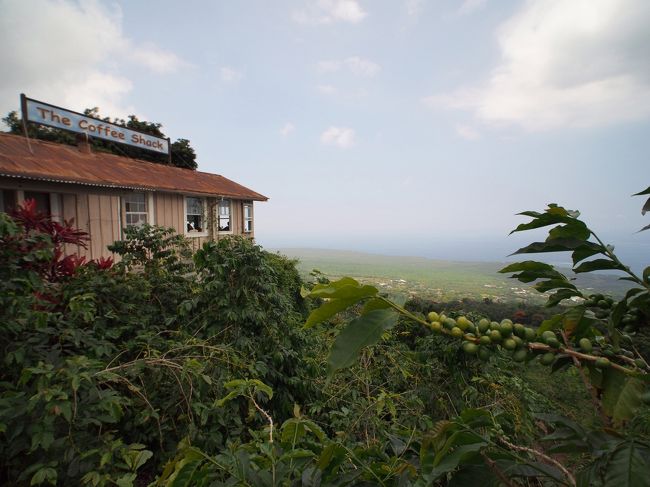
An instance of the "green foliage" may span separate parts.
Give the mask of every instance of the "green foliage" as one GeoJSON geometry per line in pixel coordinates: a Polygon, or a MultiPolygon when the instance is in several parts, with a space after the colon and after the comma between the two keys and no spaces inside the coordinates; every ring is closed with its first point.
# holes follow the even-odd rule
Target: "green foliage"
{"type": "MultiPolygon", "coordinates": [[[[477,325],[463,316],[454,319],[436,312],[429,312],[428,321],[380,295],[376,288],[361,284],[349,278],[314,286],[311,291],[304,291],[305,297],[322,300],[320,306],[311,313],[304,326],[310,327],[354,307],[358,310],[359,317],[351,321],[339,334],[330,354],[330,366],[334,370],[350,366],[363,347],[377,344],[387,327],[375,317],[376,313],[398,313],[409,320],[429,328],[435,333],[456,341],[467,355],[489,360],[492,350],[511,357],[516,362],[531,361],[536,354],[542,354],[540,363],[552,366],[553,372],[575,364],[584,376],[588,375],[596,406],[607,426],[612,421],[619,427],[639,413],[644,397],[649,395],[649,365],[631,345],[633,338],[623,333],[646,325],[650,314],[650,283],[646,275],[639,277],[620,261],[610,245],[606,245],[579,218],[579,213],[551,204],[544,213],[529,211],[521,214],[532,218],[531,222],[519,225],[513,232],[550,227],[548,238],[519,249],[516,254],[555,252],[572,252],[575,273],[615,270],[626,274],[623,278],[638,284],[618,303],[603,295],[584,296],[570,279],[550,265],[542,262],[528,261],[512,264],[501,270],[524,283],[536,282],[533,288],[542,293],[550,293],[547,306],[555,306],[569,298],[579,298],[583,301],[544,321],[537,332],[508,320],[499,322],[483,320],[477,325]],[[589,338],[596,338],[597,349],[593,347],[589,338]],[[586,260],[599,255],[603,257],[586,260]]],[[[497,472],[498,484],[504,473],[513,478],[521,465],[512,470],[485,456],[487,442],[475,429],[464,430],[468,439],[448,455],[444,447],[431,461],[431,468],[427,470],[422,459],[423,473],[431,475],[430,481],[459,468],[463,461],[472,462],[480,450],[488,468],[497,472]]],[[[614,462],[628,478],[647,466],[635,452],[642,447],[619,444],[600,456],[592,452],[593,460],[589,468],[597,471],[601,462],[614,462]]],[[[501,437],[501,443],[516,451],[533,451],[516,447],[501,437]]],[[[576,480],[565,470],[561,471],[573,485],[576,480]]],[[[531,475],[540,477],[543,468],[531,475]]],[[[607,471],[615,479],[619,476],[607,471]]]]}
{"type": "Polygon", "coordinates": [[[54,239],[36,229],[28,230],[19,222],[0,212],[1,292],[2,369],[0,400],[0,458],[0,481],[14,485],[57,483],[63,485],[135,485],[143,468],[151,473],[172,454],[176,444],[186,436],[196,445],[211,449],[247,434],[248,427],[262,420],[237,403],[216,407],[215,402],[226,394],[228,387],[243,376],[260,385],[259,376],[284,389],[273,405],[287,414],[294,402],[292,393],[307,398],[310,385],[303,377],[300,355],[295,351],[306,343],[300,328],[302,303],[296,301],[299,285],[290,289],[298,273],[288,260],[265,252],[244,238],[204,247],[196,269],[183,239],[167,229],[148,227],[127,230],[126,238],[111,247],[120,257],[118,264],[90,262],[51,282],[48,264],[56,256],[54,239]],[[239,315],[239,305],[249,299],[258,306],[239,315]],[[252,276],[265,277],[265,284],[260,287],[252,276]],[[260,334],[259,319],[268,333],[260,334]]]}
{"type": "MultiPolygon", "coordinates": [[[[528,261],[508,266],[507,272],[549,294],[551,307],[532,320],[538,310],[466,301],[438,304],[415,299],[403,304],[350,277],[331,281],[316,271],[313,283],[302,283],[293,261],[265,251],[248,239],[235,237],[207,243],[191,257],[185,240],[168,229],[145,227],[128,230],[124,239],[111,246],[119,261],[77,262],[69,270],[52,272],[59,243],[41,226],[0,214],[0,339],[3,367],[0,373],[0,483],[11,485],[139,485],[178,486],[243,485],[647,485],[650,421],[647,365],[643,356],[647,320],[643,305],[648,286],[639,282],[620,302],[599,293],[584,296],[571,280],[547,264],[528,261]]],[[[601,245],[575,214],[552,205],[546,213],[526,212],[534,221],[517,230],[550,226],[549,241],[527,249],[586,251],[601,245]]],[[[583,259],[576,264],[584,270],[611,265],[583,259]]],[[[602,258],[617,264],[612,249],[604,245],[602,258]]]]}

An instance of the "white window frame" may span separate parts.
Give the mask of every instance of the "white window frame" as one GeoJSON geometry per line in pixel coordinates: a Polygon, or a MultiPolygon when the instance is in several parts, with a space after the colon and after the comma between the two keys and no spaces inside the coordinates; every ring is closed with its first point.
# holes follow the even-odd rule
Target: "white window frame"
{"type": "Polygon", "coordinates": [[[251,234],[254,232],[253,219],[254,221],[253,206],[253,202],[245,202],[242,206],[243,224],[243,228],[242,230],[244,234],[251,234]],[[246,218],[246,209],[250,207],[250,216],[246,218]],[[250,229],[247,229],[247,222],[250,222],[250,229]]]}
{"type": "Polygon", "coordinates": [[[185,195],[183,199],[184,203],[184,234],[188,237],[207,237],[209,234],[207,229],[208,225],[208,222],[206,217],[207,213],[207,200],[205,197],[201,197],[189,195],[185,195]],[[202,201],[203,209],[203,231],[189,230],[187,228],[187,208],[188,210],[187,199],[190,198],[194,198],[198,199],[202,201]]]}
{"type": "Polygon", "coordinates": [[[233,215],[233,200],[228,198],[222,198],[217,201],[216,210],[216,216],[215,220],[216,234],[222,235],[233,234],[233,222],[234,224],[233,215]],[[219,230],[220,216],[220,209],[222,202],[229,202],[229,230],[219,230]]]}
{"type": "Polygon", "coordinates": [[[130,226],[138,226],[133,224],[129,225],[127,222],[128,218],[127,217],[128,214],[136,214],[140,215],[145,214],[146,218],[145,224],[153,225],[152,218],[152,209],[151,198],[149,198],[147,193],[143,192],[134,192],[132,193],[128,193],[122,196],[122,203],[124,211],[124,228],[128,228],[130,226]],[[127,211],[127,201],[126,201],[128,197],[136,194],[140,194],[144,196],[145,212],[132,212],[127,211]]]}

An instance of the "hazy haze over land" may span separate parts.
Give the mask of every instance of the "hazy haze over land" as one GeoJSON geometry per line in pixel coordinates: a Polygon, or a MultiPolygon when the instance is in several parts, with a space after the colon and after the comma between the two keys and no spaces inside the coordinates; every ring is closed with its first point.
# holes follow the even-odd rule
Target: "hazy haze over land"
{"type": "Polygon", "coordinates": [[[198,152],[199,170],[220,173],[272,198],[256,207],[256,237],[264,246],[334,248],[459,260],[503,260],[505,256],[531,240],[533,236],[507,237],[508,232],[523,220],[514,213],[556,202],[577,210],[636,267],[646,261],[648,234],[633,233],[650,222],[640,216],[641,199],[629,195],[649,186],[650,120],[650,2],[644,0],[425,1],[421,0],[305,0],[230,2],[155,2],[43,0],[0,0],[0,58],[3,68],[0,102],[1,115],[18,108],[19,93],[73,109],[99,106],[103,115],[122,116],[132,113],[162,124],[170,138],[188,137],[198,152]]]}

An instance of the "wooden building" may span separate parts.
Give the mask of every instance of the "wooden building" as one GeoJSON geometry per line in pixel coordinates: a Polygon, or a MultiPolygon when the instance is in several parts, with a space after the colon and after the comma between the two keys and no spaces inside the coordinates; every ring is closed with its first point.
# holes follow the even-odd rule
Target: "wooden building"
{"type": "Polygon", "coordinates": [[[28,198],[36,200],[39,209],[52,215],[54,219],[74,219],[75,226],[91,235],[88,249],[78,249],[78,253],[91,259],[111,255],[106,246],[122,237],[124,227],[146,223],[172,228],[189,238],[194,248],[198,248],[207,240],[233,235],[244,235],[254,237],[254,201],[267,201],[268,198],[220,175],[185,169],[93,151],[85,142],[76,147],[0,133],[0,211],[6,211],[28,198]]]}

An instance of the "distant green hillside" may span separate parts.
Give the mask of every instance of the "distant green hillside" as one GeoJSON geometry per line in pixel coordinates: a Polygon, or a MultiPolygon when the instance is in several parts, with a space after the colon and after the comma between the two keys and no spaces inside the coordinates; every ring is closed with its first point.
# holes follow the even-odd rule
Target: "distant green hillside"
{"type": "MultiPolygon", "coordinates": [[[[498,273],[505,263],[467,262],[442,261],[418,257],[388,256],[356,252],[319,249],[277,249],[280,253],[299,260],[298,268],[306,277],[312,269],[317,269],[330,277],[351,276],[376,285],[381,288],[391,292],[414,294],[439,300],[450,300],[465,297],[504,300],[519,300],[538,303],[543,301],[543,296],[525,285],[498,273]]],[[[628,287],[626,283],[617,279],[614,275],[594,274],[577,276],[577,284],[584,289],[608,293],[618,296],[623,294],[628,287]]]]}

